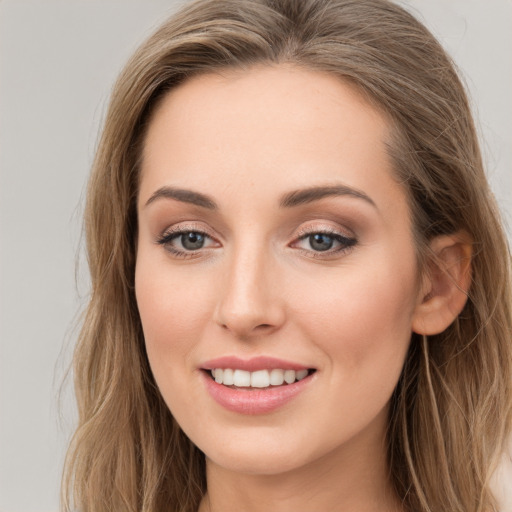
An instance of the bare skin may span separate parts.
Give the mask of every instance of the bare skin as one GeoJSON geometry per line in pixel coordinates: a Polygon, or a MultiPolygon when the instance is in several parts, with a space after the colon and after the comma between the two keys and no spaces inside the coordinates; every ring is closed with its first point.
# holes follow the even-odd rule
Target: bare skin
{"type": "MultiPolygon", "coordinates": [[[[365,512],[398,512],[402,509],[389,480],[385,445],[389,400],[399,378],[413,330],[444,328],[434,307],[427,308],[433,285],[419,276],[406,193],[395,180],[385,141],[390,137],[387,121],[349,86],[331,76],[282,65],[196,77],[168,94],[151,120],[144,149],[138,209],[139,229],[135,290],[151,368],[163,397],[184,432],[206,454],[208,491],[199,512],[298,512],[350,511],[365,512]],[[213,383],[207,361],[225,357],[248,361],[261,355],[310,369],[301,391],[283,405],[254,413],[226,408],[209,390],[213,386],[225,392],[224,384],[213,383]]],[[[453,241],[439,241],[439,248],[447,255],[453,241]]],[[[254,389],[233,386],[237,393],[254,393],[254,389]]],[[[447,323],[460,306],[452,305],[447,323]]]]}
{"type": "Polygon", "coordinates": [[[391,489],[387,475],[387,465],[382,446],[366,446],[356,454],[344,454],[340,456],[330,454],[297,471],[276,475],[229,474],[211,460],[207,461],[208,492],[200,504],[199,512],[235,511],[254,512],[269,510],[279,512],[341,510],[364,512],[398,512],[402,510],[400,502],[391,489]],[[361,456],[362,450],[367,450],[366,457],[361,456]],[[356,492],[365,488],[365,493],[356,492]],[[367,465],[369,460],[373,461],[371,465],[367,465]],[[360,482],[366,483],[363,487],[360,482]]]}

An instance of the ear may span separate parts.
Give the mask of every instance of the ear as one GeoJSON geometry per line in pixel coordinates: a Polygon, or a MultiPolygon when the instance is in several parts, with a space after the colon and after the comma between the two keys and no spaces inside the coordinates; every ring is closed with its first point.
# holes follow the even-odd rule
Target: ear
{"type": "Polygon", "coordinates": [[[412,329],[416,333],[424,335],[432,335],[441,333],[451,324],[460,313],[466,304],[468,291],[471,283],[471,270],[472,242],[469,236],[463,231],[452,235],[444,235],[434,238],[430,244],[430,260],[423,280],[421,294],[413,316],[412,329]]]}

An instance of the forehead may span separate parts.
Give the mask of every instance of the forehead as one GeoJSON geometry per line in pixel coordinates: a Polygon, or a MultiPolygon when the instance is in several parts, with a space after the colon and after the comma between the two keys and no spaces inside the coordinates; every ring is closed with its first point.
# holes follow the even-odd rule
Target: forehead
{"type": "MultiPolygon", "coordinates": [[[[354,87],[329,74],[285,65],[257,67],[243,71],[238,70],[195,77],[174,89],[164,97],[152,117],[144,145],[140,197],[146,199],[159,187],[169,184],[220,195],[228,188],[239,187],[266,195],[318,184],[342,183],[355,188],[395,189],[393,193],[402,193],[392,177],[392,166],[385,146],[389,136],[389,126],[384,116],[367,102],[354,87]]],[[[394,201],[390,189],[386,201],[394,201]]]]}

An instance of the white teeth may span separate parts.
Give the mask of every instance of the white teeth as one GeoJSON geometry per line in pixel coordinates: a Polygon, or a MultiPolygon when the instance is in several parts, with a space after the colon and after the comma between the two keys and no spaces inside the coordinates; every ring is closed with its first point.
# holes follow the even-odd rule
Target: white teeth
{"type": "Polygon", "coordinates": [[[236,369],[235,371],[234,369],[233,380],[233,385],[237,387],[250,387],[251,383],[251,373],[247,371],[236,369]]]}
{"type": "Polygon", "coordinates": [[[219,383],[223,383],[223,370],[221,369],[215,369],[214,372],[214,377],[216,382],[219,383]]]}
{"type": "MultiPolygon", "coordinates": [[[[304,369],[302,370],[296,371],[296,378],[297,380],[301,380],[305,378],[308,374],[308,370],[304,369]]],[[[224,378],[225,380],[225,377],[224,378]]]]}
{"type": "Polygon", "coordinates": [[[293,370],[285,370],[284,373],[284,379],[287,384],[290,384],[294,382],[295,380],[296,372],[293,370]]]}
{"type": "Polygon", "coordinates": [[[296,370],[286,370],[280,369],[264,370],[260,370],[253,372],[246,371],[238,369],[223,369],[217,368],[211,370],[212,376],[217,383],[229,386],[243,387],[264,388],[271,386],[280,386],[285,383],[290,384],[303,379],[308,375],[308,369],[296,370]]]}
{"type": "Polygon", "coordinates": [[[255,387],[260,388],[268,387],[270,385],[270,381],[269,372],[266,370],[256,371],[251,373],[251,387],[255,387]]]}
{"type": "Polygon", "coordinates": [[[224,369],[223,378],[223,382],[221,382],[225,385],[234,385],[233,374],[234,373],[232,369],[224,369]]]}
{"type": "Polygon", "coordinates": [[[273,385],[282,385],[284,382],[284,371],[280,369],[272,369],[270,373],[270,384],[273,385]]]}

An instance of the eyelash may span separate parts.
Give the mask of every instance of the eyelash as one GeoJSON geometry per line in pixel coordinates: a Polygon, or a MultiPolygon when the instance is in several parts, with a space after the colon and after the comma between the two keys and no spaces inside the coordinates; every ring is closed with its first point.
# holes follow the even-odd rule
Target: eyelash
{"type": "Polygon", "coordinates": [[[309,256],[318,259],[327,259],[333,256],[348,252],[350,250],[357,244],[357,239],[353,237],[349,237],[333,229],[327,228],[317,229],[305,229],[299,233],[297,241],[292,244],[292,246],[315,235],[322,235],[328,237],[339,244],[339,247],[335,249],[330,248],[324,251],[316,251],[312,249],[305,249],[297,248],[309,256]]]}
{"type": "MultiPolygon", "coordinates": [[[[289,246],[298,249],[310,257],[317,259],[327,259],[331,256],[338,255],[350,251],[358,242],[356,238],[344,235],[332,229],[321,228],[323,229],[305,229],[300,232],[294,242],[289,246]],[[316,251],[313,249],[307,249],[295,247],[298,243],[314,235],[322,235],[330,238],[339,244],[339,247],[333,250],[330,248],[324,251],[316,251]]],[[[164,233],[156,242],[177,258],[188,259],[200,256],[201,252],[209,249],[201,247],[196,250],[182,250],[178,249],[172,245],[173,240],[176,240],[184,235],[193,233],[208,239],[215,241],[213,237],[203,230],[192,227],[181,228],[173,229],[164,233]]]]}
{"type": "Polygon", "coordinates": [[[213,237],[203,230],[194,228],[193,226],[188,227],[181,227],[164,232],[160,238],[156,242],[175,257],[183,259],[188,259],[200,256],[200,251],[205,249],[202,247],[197,250],[182,250],[178,249],[172,245],[173,240],[177,239],[186,234],[193,233],[215,241],[213,237]]]}

